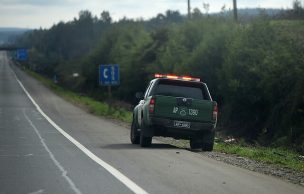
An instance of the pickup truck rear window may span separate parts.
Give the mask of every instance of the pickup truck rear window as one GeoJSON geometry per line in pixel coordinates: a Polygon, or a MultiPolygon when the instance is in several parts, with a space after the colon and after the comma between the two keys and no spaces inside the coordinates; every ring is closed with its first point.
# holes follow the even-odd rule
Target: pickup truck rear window
{"type": "Polygon", "coordinates": [[[206,99],[204,94],[204,90],[202,89],[202,85],[194,84],[190,83],[176,82],[160,82],[155,89],[154,94],[155,95],[161,95],[168,96],[181,97],[197,99],[203,100],[206,99]]]}

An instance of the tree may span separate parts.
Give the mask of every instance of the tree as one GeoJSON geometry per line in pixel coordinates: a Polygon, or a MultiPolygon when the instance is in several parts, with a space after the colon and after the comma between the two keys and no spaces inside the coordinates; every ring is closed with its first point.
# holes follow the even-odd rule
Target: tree
{"type": "Polygon", "coordinates": [[[303,9],[301,1],[297,0],[293,1],[293,11],[294,13],[297,17],[304,16],[304,9],[303,9]]]}
{"type": "Polygon", "coordinates": [[[101,21],[105,23],[109,23],[108,24],[112,22],[112,19],[109,12],[107,11],[103,11],[101,14],[101,21]]]}
{"type": "Polygon", "coordinates": [[[199,9],[200,8],[194,8],[193,10],[192,17],[195,19],[201,18],[203,14],[201,12],[199,9]]]}
{"type": "Polygon", "coordinates": [[[168,10],[166,12],[166,18],[168,21],[175,22],[180,22],[184,19],[183,18],[179,12],[180,11],[176,11],[168,10]]]}
{"type": "Polygon", "coordinates": [[[208,3],[204,3],[203,1],[203,7],[205,11],[206,14],[208,15],[210,7],[210,4],[208,3]]]}

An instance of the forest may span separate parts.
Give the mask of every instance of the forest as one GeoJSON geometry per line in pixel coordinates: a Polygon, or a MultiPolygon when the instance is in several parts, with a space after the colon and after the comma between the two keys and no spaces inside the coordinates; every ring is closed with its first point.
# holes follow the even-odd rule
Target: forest
{"type": "Polygon", "coordinates": [[[48,29],[38,29],[25,33],[16,40],[17,44],[27,47],[29,52],[29,61],[26,65],[31,69],[51,79],[56,75],[59,85],[76,92],[93,97],[98,100],[103,101],[107,99],[107,88],[98,85],[98,65],[103,64],[120,64],[120,86],[112,88],[113,98],[118,101],[123,101],[133,105],[137,102],[134,96],[136,92],[145,90],[147,84],[153,77],[154,73],[168,73],[198,77],[207,84],[214,100],[219,103],[219,121],[218,130],[229,135],[245,139],[248,143],[278,147],[289,147],[304,153],[304,22],[304,11],[300,1],[294,1],[292,10],[283,10],[275,15],[269,15],[261,9],[258,16],[240,16],[237,22],[233,20],[232,14],[225,10],[217,14],[210,14],[197,8],[193,10],[190,18],[172,10],[166,12],[148,20],[123,18],[118,21],[113,21],[108,11],[103,11],[99,16],[95,16],[88,10],[80,11],[78,17],[68,22],[60,22],[48,29]],[[78,73],[78,78],[72,75],[78,73]]]}

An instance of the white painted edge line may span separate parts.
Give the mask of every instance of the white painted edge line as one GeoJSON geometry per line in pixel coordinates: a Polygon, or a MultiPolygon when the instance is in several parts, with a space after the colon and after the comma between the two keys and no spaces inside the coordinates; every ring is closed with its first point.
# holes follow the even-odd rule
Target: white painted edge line
{"type": "Polygon", "coordinates": [[[98,157],[94,154],[88,149],[71,136],[67,133],[45,114],[40,107],[31,96],[29,93],[18,78],[15,72],[13,71],[14,74],[17,81],[28,97],[43,117],[56,129],[65,137],[77,147],[90,158],[105,169],[133,192],[139,194],[148,194],[148,192],[147,192],[127,177],[119,171],[98,157]]]}
{"type": "MultiPolygon", "coordinates": [[[[54,155],[49,148],[45,142],[45,141],[42,137],[37,128],[26,114],[24,109],[23,112],[24,116],[34,130],[36,134],[39,138],[41,143],[45,149],[48,153],[50,157],[54,163],[61,172],[62,175],[66,180],[69,184],[72,190],[77,194],[82,194],[82,192],[77,188],[75,184],[67,174],[67,172],[57,159],[56,159],[54,155]]],[[[38,194],[38,192],[34,192],[37,194],[38,194]]]]}

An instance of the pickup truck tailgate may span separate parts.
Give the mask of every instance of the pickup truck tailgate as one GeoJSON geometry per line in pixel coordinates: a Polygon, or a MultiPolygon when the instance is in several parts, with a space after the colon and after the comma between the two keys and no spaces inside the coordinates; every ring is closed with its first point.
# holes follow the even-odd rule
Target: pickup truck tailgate
{"type": "Polygon", "coordinates": [[[177,120],[182,120],[202,122],[212,122],[212,114],[213,110],[214,102],[209,100],[202,100],[187,98],[167,96],[158,95],[156,96],[155,97],[155,103],[154,116],[159,117],[167,118],[177,120]]]}

